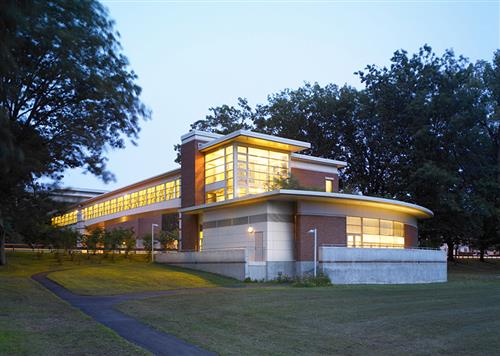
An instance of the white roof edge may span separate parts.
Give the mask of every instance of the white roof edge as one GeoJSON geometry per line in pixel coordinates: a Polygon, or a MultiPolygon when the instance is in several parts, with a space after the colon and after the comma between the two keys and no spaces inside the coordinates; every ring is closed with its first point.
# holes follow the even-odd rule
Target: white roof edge
{"type": "Polygon", "coordinates": [[[304,149],[310,148],[311,144],[307,142],[297,140],[289,139],[277,136],[259,133],[247,130],[238,130],[226,135],[218,138],[214,140],[201,145],[200,149],[205,149],[224,141],[229,140],[238,136],[245,136],[267,140],[281,143],[304,147],[304,149]]]}
{"type": "Polygon", "coordinates": [[[192,130],[187,133],[181,136],[181,141],[184,141],[191,137],[196,136],[204,137],[208,139],[216,139],[222,136],[224,136],[223,135],[215,133],[202,131],[198,130],[192,130]]]}
{"type": "Polygon", "coordinates": [[[222,206],[227,204],[270,196],[283,194],[284,195],[291,195],[308,197],[320,197],[362,201],[379,203],[395,205],[417,210],[430,217],[434,217],[434,213],[430,210],[424,207],[418,205],[397,200],[376,197],[339,193],[332,193],[316,191],[295,190],[291,190],[279,189],[281,190],[276,190],[253,195],[249,195],[244,197],[214,203],[206,204],[180,209],[179,212],[189,212],[189,211],[222,206]]]}
{"type": "Polygon", "coordinates": [[[292,153],[291,155],[292,159],[295,159],[299,161],[304,161],[317,163],[327,165],[334,166],[339,168],[347,166],[347,162],[343,161],[336,160],[319,157],[312,156],[301,154],[296,153],[292,153]]]}
{"type": "Polygon", "coordinates": [[[430,216],[434,216],[434,214],[431,210],[419,205],[393,199],[382,198],[369,196],[339,193],[332,193],[316,191],[290,190],[279,190],[279,193],[284,194],[296,195],[309,196],[328,197],[332,197],[340,199],[353,200],[359,200],[371,202],[375,202],[402,206],[418,210],[430,216]]]}

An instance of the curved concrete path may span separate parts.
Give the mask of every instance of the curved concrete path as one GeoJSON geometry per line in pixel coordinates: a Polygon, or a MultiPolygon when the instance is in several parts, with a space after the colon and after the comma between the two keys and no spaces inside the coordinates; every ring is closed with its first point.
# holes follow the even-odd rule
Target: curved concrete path
{"type": "MultiPolygon", "coordinates": [[[[113,296],[84,296],[75,294],[46,277],[51,272],[43,272],[32,276],[33,279],[58,296],[102,324],[117,332],[122,337],[156,355],[215,355],[198,347],[190,344],[172,335],[157,330],[113,308],[113,305],[121,302],[158,296],[178,294],[180,290],[137,293],[125,294],[113,296]]],[[[199,288],[195,290],[208,290],[213,288],[199,288]]]]}

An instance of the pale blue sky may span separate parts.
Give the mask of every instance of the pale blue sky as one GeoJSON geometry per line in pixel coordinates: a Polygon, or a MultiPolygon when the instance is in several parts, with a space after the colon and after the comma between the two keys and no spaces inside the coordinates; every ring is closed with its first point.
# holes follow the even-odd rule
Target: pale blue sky
{"type": "Polygon", "coordinates": [[[98,179],[79,170],[68,172],[63,182],[65,186],[111,190],[166,171],[176,167],[173,145],[179,142],[179,137],[188,131],[191,123],[206,116],[209,107],[236,103],[237,97],[247,97],[252,105],[264,102],[268,94],[287,88],[296,88],[306,82],[348,84],[359,87],[359,82],[353,72],[364,68],[368,64],[387,65],[393,52],[402,48],[412,53],[426,42],[440,55],[447,47],[473,60],[482,59],[491,60],[493,52],[500,47],[500,1],[299,1],[284,2],[268,1],[110,1],[104,1],[120,33],[124,53],[129,59],[143,89],[142,100],[153,110],[152,120],[141,123],[142,130],[136,147],[128,143],[127,149],[108,152],[108,168],[116,175],[117,181],[106,185],[98,179]]]}

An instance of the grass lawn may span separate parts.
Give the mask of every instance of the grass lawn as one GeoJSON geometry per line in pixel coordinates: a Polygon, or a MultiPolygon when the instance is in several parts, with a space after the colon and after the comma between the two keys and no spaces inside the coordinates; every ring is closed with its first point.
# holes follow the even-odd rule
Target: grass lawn
{"type": "Polygon", "coordinates": [[[34,273],[62,268],[72,268],[76,266],[91,265],[96,261],[84,261],[79,265],[66,261],[60,264],[52,257],[47,256],[39,259],[30,254],[8,254],[9,266],[0,266],[0,355],[72,355],[95,354],[111,354],[130,355],[145,354],[142,350],[129,343],[110,330],[102,326],[55,296],[29,278],[34,273]]]}
{"type": "Polygon", "coordinates": [[[76,268],[50,273],[48,277],[58,283],[78,294],[85,295],[108,295],[146,291],[153,291],[192,288],[205,288],[237,283],[236,280],[202,272],[184,270],[159,264],[137,263],[122,260],[117,262],[90,268],[76,268]]]}
{"type": "Polygon", "coordinates": [[[210,350],[223,354],[393,354],[498,354],[500,347],[500,264],[496,262],[482,264],[476,261],[465,261],[450,267],[449,282],[444,284],[379,286],[375,285],[341,286],[308,289],[276,286],[246,289],[216,290],[206,293],[194,291],[180,295],[129,302],[120,305],[119,309],[160,329],[169,332],[210,350]]]}

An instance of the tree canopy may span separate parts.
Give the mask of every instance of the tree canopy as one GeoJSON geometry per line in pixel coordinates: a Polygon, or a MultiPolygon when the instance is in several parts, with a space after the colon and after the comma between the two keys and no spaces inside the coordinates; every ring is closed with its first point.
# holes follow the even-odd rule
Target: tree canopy
{"type": "Polygon", "coordinates": [[[118,34],[104,7],[96,0],[83,1],[73,0],[5,0],[0,6],[0,135],[2,139],[0,145],[0,222],[10,220],[10,211],[16,211],[16,196],[23,192],[41,189],[36,180],[41,177],[59,178],[65,169],[81,167],[107,181],[114,177],[106,168],[105,149],[123,148],[127,137],[133,141],[138,136],[140,119],[149,118],[150,113],[140,99],[141,88],[136,84],[137,76],[130,68],[126,57],[122,54],[118,34]]]}

